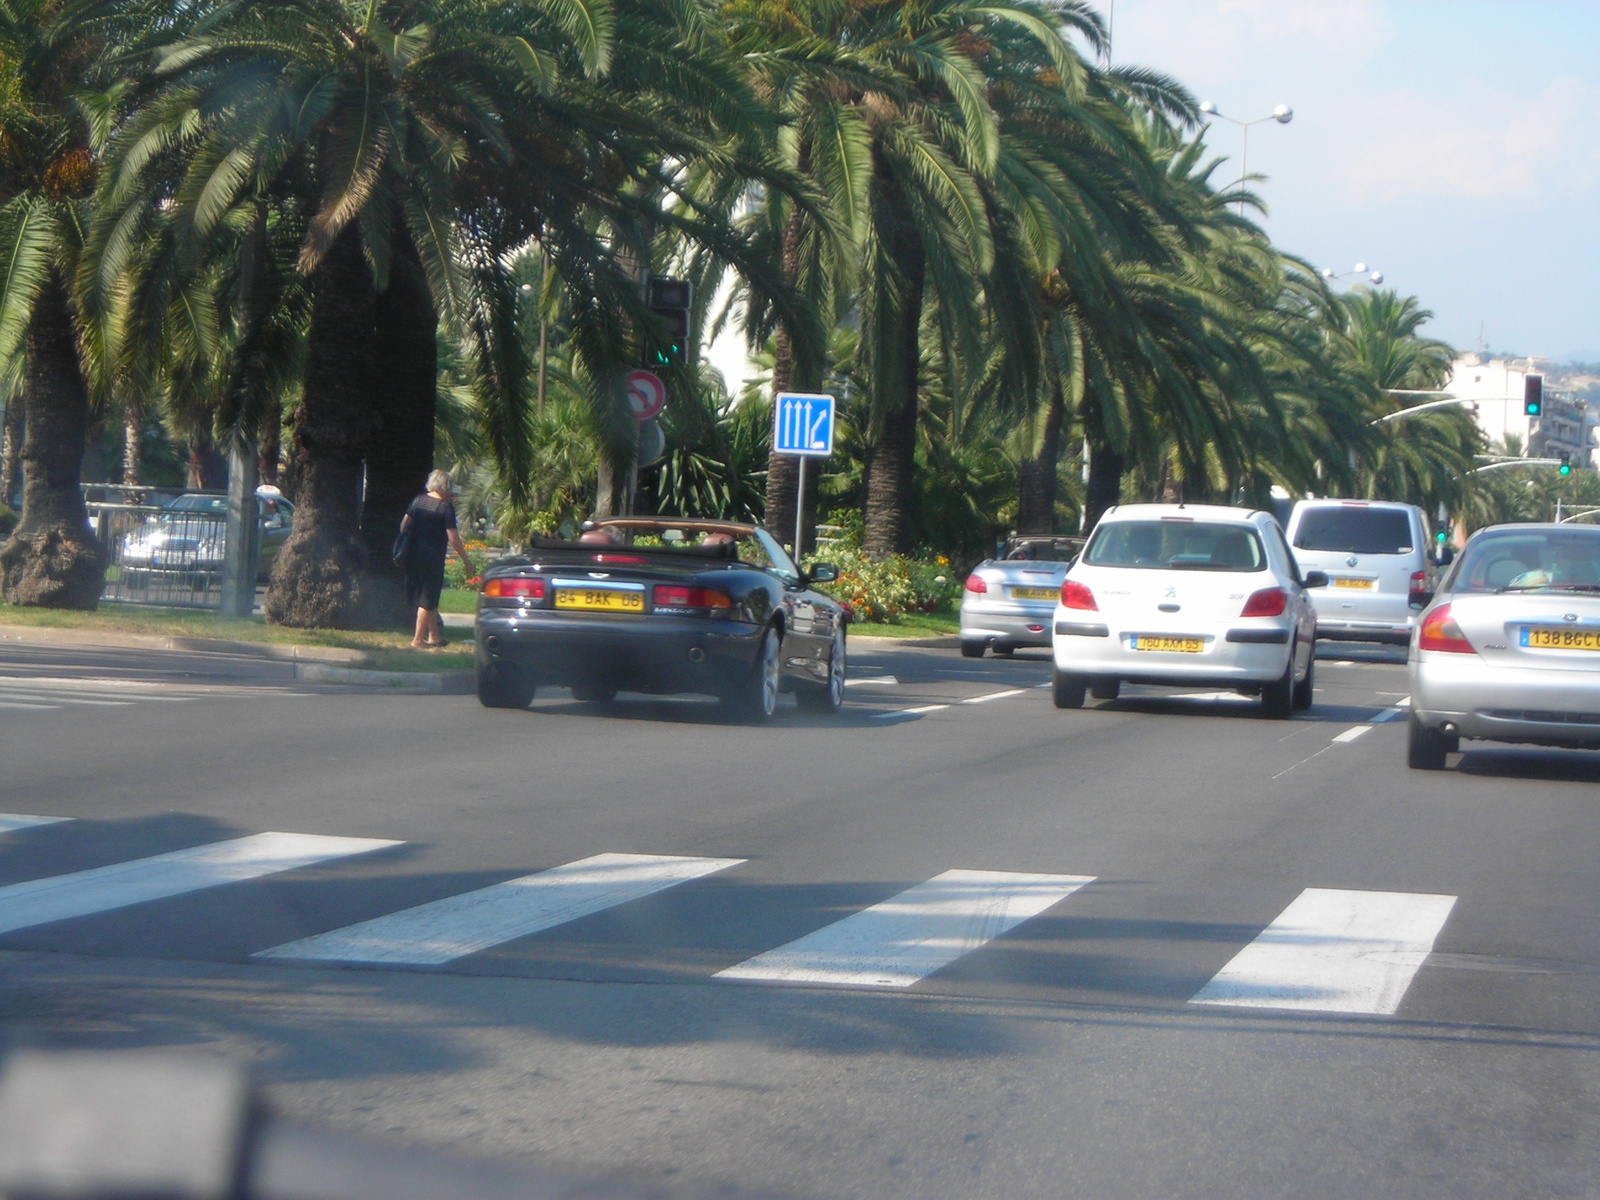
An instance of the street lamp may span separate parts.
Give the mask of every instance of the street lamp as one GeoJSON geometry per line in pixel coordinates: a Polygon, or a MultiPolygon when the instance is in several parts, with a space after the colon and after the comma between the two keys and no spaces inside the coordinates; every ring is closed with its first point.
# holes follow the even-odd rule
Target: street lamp
{"type": "Polygon", "coordinates": [[[1333,268],[1324,268],[1320,273],[1322,277],[1331,283],[1345,280],[1357,276],[1366,276],[1365,282],[1380,286],[1384,280],[1382,272],[1374,269],[1369,274],[1367,264],[1358,261],[1349,271],[1341,272],[1335,272],[1333,268]]]}
{"type": "MultiPolygon", "coordinates": [[[[1247,177],[1248,131],[1251,126],[1268,121],[1274,121],[1285,125],[1291,122],[1294,114],[1292,108],[1286,104],[1279,104],[1269,115],[1250,121],[1243,121],[1223,114],[1214,102],[1207,100],[1201,103],[1200,110],[1205,115],[1224,120],[1239,126],[1242,130],[1241,173],[1240,181],[1241,185],[1247,177]]],[[[1239,202],[1241,217],[1244,210],[1244,200],[1242,195],[1239,202]]]]}

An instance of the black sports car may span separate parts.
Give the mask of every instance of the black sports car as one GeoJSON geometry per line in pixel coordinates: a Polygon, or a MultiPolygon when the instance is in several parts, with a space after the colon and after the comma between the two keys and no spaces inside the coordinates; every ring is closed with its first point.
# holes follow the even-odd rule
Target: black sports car
{"type": "Polygon", "coordinates": [[[651,693],[702,693],[718,696],[756,721],[772,717],[780,690],[792,690],[803,708],[835,712],[843,701],[846,663],[846,614],[841,605],[809,586],[837,578],[836,568],[823,563],[804,574],[766,530],[743,524],[663,518],[613,518],[587,524],[576,542],[538,540],[525,554],[498,560],[485,575],[477,610],[475,663],[478,699],[487,707],[527,707],[539,685],[569,686],[579,700],[608,701],[620,690],[651,693]]]}

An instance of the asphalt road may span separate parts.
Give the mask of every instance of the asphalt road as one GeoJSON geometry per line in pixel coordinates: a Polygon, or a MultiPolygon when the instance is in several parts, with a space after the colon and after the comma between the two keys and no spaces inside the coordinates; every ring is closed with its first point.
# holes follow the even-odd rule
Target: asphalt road
{"type": "Polygon", "coordinates": [[[484,711],[473,700],[301,687],[191,655],[0,648],[0,813],[72,818],[0,832],[0,1014],[9,1044],[199,1047],[254,1062],[278,1110],[293,1120],[422,1146],[699,1187],[710,1184],[817,1197],[1586,1196],[1600,1195],[1600,756],[1503,748],[1472,750],[1439,775],[1404,768],[1404,671],[1396,654],[1371,647],[1319,662],[1316,707],[1292,723],[1262,720],[1249,700],[1137,689],[1074,713],[1052,709],[1044,654],[1007,661],[880,645],[854,649],[847,713],[831,720],[787,709],[770,729],[729,724],[710,703],[624,698],[606,707],[543,694],[529,712],[484,711]],[[518,879],[484,895],[525,915],[566,876],[539,874],[604,854],[667,857],[602,861],[669,881],[609,891],[520,935],[453,899],[518,879]],[[1421,947],[1367,947],[1355,926],[1282,934],[1307,889],[1424,923],[1421,947]],[[185,890],[181,853],[270,832],[309,835],[270,843],[285,858],[247,878],[185,890]],[[174,893],[136,903],[117,871],[67,881],[83,912],[64,916],[23,884],[155,857],[174,893]],[[910,928],[923,938],[907,983],[836,985],[805,976],[819,954],[875,972],[910,928]],[[1387,987],[1349,1000],[1326,980],[1237,978],[1289,964],[1349,960],[1387,987]],[[367,933],[444,949],[447,961],[340,962],[367,933]],[[953,879],[980,895],[965,918],[938,907],[953,879]],[[1011,885],[1042,897],[1027,916],[993,897],[1011,885]],[[429,904],[420,927],[362,924],[429,904]],[[333,957],[260,958],[295,943],[333,957]]]}

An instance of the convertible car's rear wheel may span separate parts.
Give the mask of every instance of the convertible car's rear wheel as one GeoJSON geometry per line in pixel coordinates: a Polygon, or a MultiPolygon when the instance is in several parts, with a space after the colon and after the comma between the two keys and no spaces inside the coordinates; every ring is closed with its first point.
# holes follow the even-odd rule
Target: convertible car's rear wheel
{"type": "Polygon", "coordinates": [[[758,723],[764,723],[771,720],[777,709],[781,655],[781,635],[775,627],[769,626],[764,630],[754,664],[748,674],[727,696],[728,705],[742,718],[758,723]]]}
{"type": "Polygon", "coordinates": [[[844,631],[840,629],[835,633],[830,654],[829,677],[826,685],[806,687],[796,693],[797,700],[801,707],[808,710],[835,713],[839,711],[844,701],[846,673],[846,639],[844,631]]]}
{"type": "Polygon", "coordinates": [[[505,664],[490,664],[478,666],[476,673],[476,685],[477,695],[483,707],[496,708],[525,709],[531,702],[537,687],[531,672],[505,664]]]}

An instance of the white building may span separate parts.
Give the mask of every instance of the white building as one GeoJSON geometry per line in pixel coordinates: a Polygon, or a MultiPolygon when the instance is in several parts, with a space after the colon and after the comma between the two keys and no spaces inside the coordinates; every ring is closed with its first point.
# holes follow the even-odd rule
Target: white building
{"type": "Polygon", "coordinates": [[[1574,394],[1553,388],[1538,359],[1486,359],[1481,354],[1465,353],[1457,358],[1442,389],[1455,397],[1475,401],[1477,422],[1490,442],[1504,445],[1515,438],[1525,456],[1555,458],[1568,453],[1574,466],[1596,468],[1594,431],[1600,415],[1590,411],[1588,404],[1574,394]],[[1543,379],[1542,416],[1529,418],[1524,407],[1526,380],[1531,373],[1543,379]]]}

